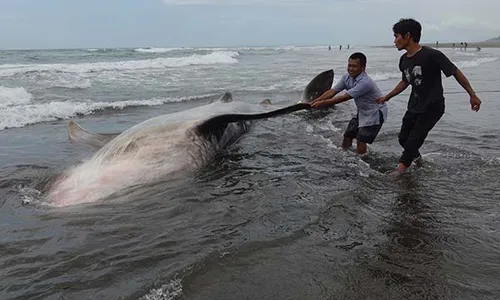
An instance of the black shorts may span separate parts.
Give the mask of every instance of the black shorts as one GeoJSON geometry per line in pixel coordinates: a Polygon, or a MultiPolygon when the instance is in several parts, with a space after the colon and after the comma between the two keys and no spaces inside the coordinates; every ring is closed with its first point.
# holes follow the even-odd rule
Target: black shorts
{"type": "Polygon", "coordinates": [[[354,139],[358,140],[357,141],[369,144],[372,144],[379,132],[382,126],[383,122],[383,116],[381,111],[380,114],[380,124],[378,125],[367,126],[363,127],[359,127],[358,118],[357,116],[351,119],[344,134],[344,137],[354,139]]]}

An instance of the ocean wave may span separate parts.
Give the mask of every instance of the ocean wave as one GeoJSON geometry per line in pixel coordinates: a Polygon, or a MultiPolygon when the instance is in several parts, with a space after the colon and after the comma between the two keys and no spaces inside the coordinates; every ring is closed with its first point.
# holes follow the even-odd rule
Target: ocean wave
{"type": "Polygon", "coordinates": [[[73,89],[77,89],[81,90],[90,88],[92,85],[90,78],[82,78],[82,76],[71,74],[52,73],[47,76],[39,76],[36,81],[36,84],[45,88],[56,88],[73,89]]]}
{"type": "Polygon", "coordinates": [[[22,87],[18,87],[12,88],[8,87],[0,86],[0,108],[10,107],[9,106],[22,104],[29,103],[33,96],[22,87]]]}
{"type": "Polygon", "coordinates": [[[473,52],[457,51],[453,52],[456,54],[454,55],[462,56],[466,56],[470,57],[473,56],[477,56],[477,54],[473,52]]]}
{"type": "Polygon", "coordinates": [[[47,81],[45,85],[47,87],[61,88],[72,89],[86,89],[91,87],[92,85],[90,80],[88,79],[73,80],[65,79],[60,79],[56,81],[47,81]]]}
{"type": "Polygon", "coordinates": [[[237,90],[245,92],[265,92],[296,91],[302,91],[307,84],[308,84],[308,80],[304,79],[294,79],[287,81],[278,81],[275,83],[270,83],[266,82],[266,84],[259,84],[251,86],[240,86],[237,90]]]}
{"type": "Polygon", "coordinates": [[[460,68],[470,68],[477,67],[483,64],[493,62],[499,59],[499,57],[481,57],[483,58],[472,59],[474,60],[460,61],[455,64],[460,68]]]}
{"type": "Polygon", "coordinates": [[[197,96],[174,98],[156,98],[145,100],[130,100],[111,102],[94,102],[88,101],[84,102],[80,102],[64,101],[66,102],[55,101],[48,103],[30,103],[30,101],[22,100],[12,104],[22,104],[20,105],[8,106],[0,110],[0,130],[17,127],[23,127],[27,125],[44,122],[70,118],[79,115],[88,115],[99,111],[108,110],[121,110],[127,107],[142,106],[153,106],[162,105],[168,103],[179,102],[202,99],[219,95],[217,94],[206,94],[197,96]]]}
{"type": "MultiPolygon", "coordinates": [[[[263,82],[250,86],[245,85],[237,87],[232,86],[231,89],[236,89],[240,91],[247,92],[285,92],[289,91],[296,92],[302,92],[307,85],[309,81],[305,78],[300,78],[290,79],[286,81],[278,80],[275,82],[263,82]]],[[[392,79],[396,79],[401,77],[401,73],[389,72],[377,72],[369,75],[374,81],[383,81],[392,79]]],[[[334,79],[332,86],[337,85],[339,77],[334,79]]]]}
{"type": "Polygon", "coordinates": [[[64,63],[52,64],[10,64],[0,65],[0,75],[5,77],[32,72],[50,72],[73,73],[84,73],[108,71],[121,71],[151,69],[159,69],[181,67],[192,65],[234,64],[238,62],[237,57],[240,53],[233,51],[216,51],[209,54],[202,55],[196,54],[184,57],[177,57],[161,58],[141,60],[135,60],[111,62],[100,62],[90,63],[68,64],[64,63]]]}
{"type": "Polygon", "coordinates": [[[216,47],[212,48],[208,47],[206,48],[200,47],[202,48],[190,48],[197,51],[264,51],[268,50],[281,51],[295,51],[303,49],[306,49],[306,47],[290,46],[244,46],[240,47],[216,47]]]}
{"type": "Polygon", "coordinates": [[[375,81],[383,81],[391,79],[396,79],[401,77],[401,73],[391,72],[377,72],[368,75],[375,81]]]}
{"type": "Polygon", "coordinates": [[[163,53],[175,51],[184,50],[189,50],[194,48],[158,48],[152,47],[150,48],[138,48],[134,49],[135,52],[146,53],[163,53]]]}

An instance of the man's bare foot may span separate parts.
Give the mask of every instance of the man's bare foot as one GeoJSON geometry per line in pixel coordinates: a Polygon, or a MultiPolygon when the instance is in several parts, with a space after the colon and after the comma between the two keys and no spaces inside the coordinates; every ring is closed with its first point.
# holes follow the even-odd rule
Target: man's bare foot
{"type": "Polygon", "coordinates": [[[403,164],[404,163],[399,163],[397,168],[391,174],[391,176],[396,177],[404,173],[405,173],[408,168],[408,167],[403,164]]]}
{"type": "Polygon", "coordinates": [[[416,158],[413,162],[418,168],[423,168],[424,166],[424,161],[422,157],[423,156],[420,156],[416,158]]]}

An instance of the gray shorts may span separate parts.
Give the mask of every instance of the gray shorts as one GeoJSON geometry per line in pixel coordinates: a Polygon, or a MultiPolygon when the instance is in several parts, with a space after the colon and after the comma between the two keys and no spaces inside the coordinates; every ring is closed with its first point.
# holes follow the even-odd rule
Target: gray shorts
{"type": "Polygon", "coordinates": [[[379,132],[382,126],[383,122],[383,117],[382,112],[378,112],[380,113],[380,124],[378,125],[359,127],[358,117],[357,116],[351,119],[344,134],[344,137],[354,139],[358,140],[357,141],[369,144],[372,144],[379,132]]]}

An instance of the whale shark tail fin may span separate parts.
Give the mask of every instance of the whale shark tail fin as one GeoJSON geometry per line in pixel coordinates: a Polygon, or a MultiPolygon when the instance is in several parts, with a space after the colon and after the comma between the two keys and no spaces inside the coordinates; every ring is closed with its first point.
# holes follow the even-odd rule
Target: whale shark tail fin
{"type": "Polygon", "coordinates": [[[332,87],[334,75],[334,71],[331,69],[320,73],[313,78],[308,84],[305,88],[303,92],[301,102],[310,102],[320,96],[332,87]]]}
{"type": "Polygon", "coordinates": [[[108,133],[100,134],[89,131],[85,129],[73,120],[70,120],[68,124],[68,135],[70,140],[92,146],[92,147],[96,148],[100,148],[121,133],[108,133]]]}

